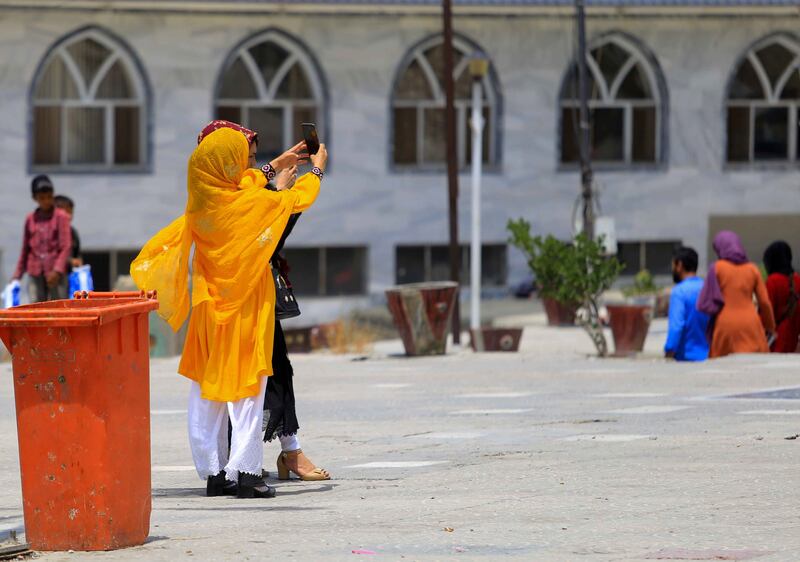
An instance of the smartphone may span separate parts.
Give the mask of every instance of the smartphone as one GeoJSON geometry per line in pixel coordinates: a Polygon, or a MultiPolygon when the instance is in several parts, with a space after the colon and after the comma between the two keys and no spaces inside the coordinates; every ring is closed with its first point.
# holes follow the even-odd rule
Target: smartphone
{"type": "Polygon", "coordinates": [[[309,154],[313,155],[317,153],[320,147],[320,143],[317,132],[316,127],[314,123],[302,123],[303,134],[309,154]]]}

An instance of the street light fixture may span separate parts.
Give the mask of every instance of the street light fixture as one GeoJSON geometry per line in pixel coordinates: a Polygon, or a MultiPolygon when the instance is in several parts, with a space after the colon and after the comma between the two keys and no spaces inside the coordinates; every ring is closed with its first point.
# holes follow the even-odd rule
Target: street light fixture
{"type": "Polygon", "coordinates": [[[471,249],[470,260],[471,268],[470,277],[471,283],[470,298],[470,326],[473,336],[480,330],[481,265],[481,187],[482,157],[483,149],[482,145],[484,125],[482,95],[482,83],[488,73],[489,67],[489,61],[484,53],[476,52],[471,57],[469,61],[469,71],[472,78],[472,114],[470,122],[472,137],[471,169],[472,173],[471,226],[471,249]]]}

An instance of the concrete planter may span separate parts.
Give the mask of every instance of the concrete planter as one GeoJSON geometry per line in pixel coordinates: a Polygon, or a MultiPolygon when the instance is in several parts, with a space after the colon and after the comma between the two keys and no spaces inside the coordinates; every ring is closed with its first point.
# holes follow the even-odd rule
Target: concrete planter
{"type": "Polygon", "coordinates": [[[615,356],[630,356],[642,352],[653,314],[653,307],[649,305],[631,304],[616,304],[607,306],[610,326],[613,334],[615,347],[615,356]]]}
{"type": "Polygon", "coordinates": [[[654,316],[657,318],[667,318],[669,315],[669,306],[671,294],[671,289],[667,289],[662,292],[658,293],[655,298],[654,316]]]}
{"type": "Polygon", "coordinates": [[[341,322],[331,322],[317,325],[311,329],[310,338],[311,349],[315,350],[332,348],[342,337],[343,326],[341,322]]]}
{"type": "Polygon", "coordinates": [[[471,338],[471,346],[474,352],[518,352],[520,341],[523,330],[522,328],[487,328],[489,327],[476,330],[470,330],[471,338]]]}
{"type": "Polygon", "coordinates": [[[406,354],[410,356],[427,355],[443,355],[446,350],[447,337],[450,331],[451,317],[458,296],[458,284],[453,282],[440,282],[436,283],[419,283],[395,286],[386,291],[387,303],[397,329],[403,342],[406,354]]]}
{"type": "Polygon", "coordinates": [[[180,355],[183,349],[187,330],[188,330],[188,322],[184,324],[177,333],[159,316],[157,312],[153,311],[149,316],[150,357],[172,357],[180,355]]]}
{"type": "Polygon", "coordinates": [[[577,306],[564,304],[552,298],[546,297],[541,298],[548,320],[548,325],[553,326],[573,326],[575,323],[577,306]]]}
{"type": "Polygon", "coordinates": [[[302,328],[288,328],[284,329],[284,335],[287,347],[288,353],[310,353],[312,349],[311,341],[312,337],[312,327],[304,327],[302,328]]]}

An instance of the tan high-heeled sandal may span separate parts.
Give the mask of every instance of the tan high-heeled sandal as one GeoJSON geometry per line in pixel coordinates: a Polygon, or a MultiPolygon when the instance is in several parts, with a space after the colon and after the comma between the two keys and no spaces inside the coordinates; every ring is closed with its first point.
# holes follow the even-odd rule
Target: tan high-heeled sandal
{"type": "Polygon", "coordinates": [[[300,449],[288,452],[281,452],[277,460],[278,479],[283,480],[290,480],[290,472],[295,473],[302,481],[319,481],[328,480],[332,477],[326,470],[316,467],[308,473],[302,474],[288,468],[285,461],[291,456],[295,457],[303,451],[300,449]]]}

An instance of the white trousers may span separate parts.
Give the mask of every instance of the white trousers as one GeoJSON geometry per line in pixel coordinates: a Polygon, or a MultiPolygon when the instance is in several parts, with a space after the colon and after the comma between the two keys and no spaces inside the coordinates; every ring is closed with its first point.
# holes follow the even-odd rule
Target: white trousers
{"type": "Polygon", "coordinates": [[[296,434],[295,435],[285,436],[280,436],[279,439],[281,446],[282,452],[290,452],[295,451],[301,448],[299,440],[296,434]]]}
{"type": "Polygon", "coordinates": [[[200,385],[193,381],[191,385],[188,410],[189,438],[194,462],[198,475],[204,480],[224,470],[226,474],[226,479],[236,482],[240,472],[261,476],[263,460],[262,421],[267,378],[265,375],[261,380],[260,395],[241,399],[235,402],[221,402],[202,399],[200,385]],[[228,451],[228,422],[230,418],[232,433],[229,456],[228,451]]]}

